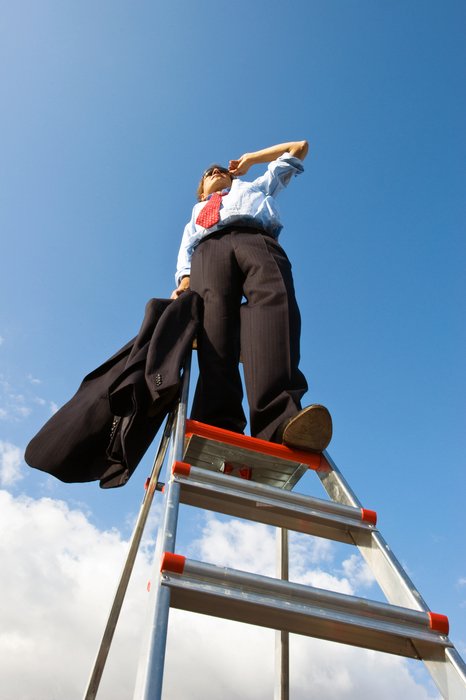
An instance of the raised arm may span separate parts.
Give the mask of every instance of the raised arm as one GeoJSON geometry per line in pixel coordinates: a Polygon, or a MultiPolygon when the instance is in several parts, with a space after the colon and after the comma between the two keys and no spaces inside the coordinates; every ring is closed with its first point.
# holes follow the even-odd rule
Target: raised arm
{"type": "Polygon", "coordinates": [[[251,166],[260,163],[269,163],[288,151],[291,155],[303,160],[308,152],[308,141],[299,141],[284,143],[273,146],[254,152],[244,154],[238,159],[229,161],[229,170],[233,175],[240,176],[246,174],[251,166]]]}

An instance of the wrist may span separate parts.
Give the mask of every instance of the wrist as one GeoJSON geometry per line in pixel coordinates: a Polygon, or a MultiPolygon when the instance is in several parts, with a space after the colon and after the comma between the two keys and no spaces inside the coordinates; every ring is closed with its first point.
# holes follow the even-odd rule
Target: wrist
{"type": "Polygon", "coordinates": [[[243,154],[242,159],[243,162],[248,168],[258,163],[260,161],[256,158],[258,154],[255,152],[251,152],[253,153],[249,153],[243,154]]]}

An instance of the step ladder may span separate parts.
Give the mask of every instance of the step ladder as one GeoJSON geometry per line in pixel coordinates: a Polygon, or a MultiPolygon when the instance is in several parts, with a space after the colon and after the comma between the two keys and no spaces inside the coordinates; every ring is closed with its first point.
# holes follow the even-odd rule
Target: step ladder
{"type": "Polygon", "coordinates": [[[431,612],[376,527],[376,513],[363,507],[326,451],[320,455],[295,450],[186,419],[190,366],[189,358],[184,369],[181,396],[177,409],[167,420],[130,545],[129,551],[84,698],[95,699],[129,579],[155,492],[163,490],[163,514],[155,549],[150,608],[133,700],[157,700],[161,699],[169,612],[171,607],[276,629],[276,668],[274,700],[289,700],[289,632],[423,660],[443,697],[448,700],[466,700],[466,665],[448,637],[448,619],[443,615],[431,612]],[[192,560],[175,551],[179,504],[184,504],[275,526],[279,556],[277,578],[254,574],[192,560]],[[383,603],[294,583],[288,581],[288,529],[357,546],[389,602],[383,603]],[[294,493],[292,489],[309,469],[314,470],[331,500],[325,500],[294,493]],[[159,478],[169,445],[171,445],[165,484],[161,484],[159,478]]]}

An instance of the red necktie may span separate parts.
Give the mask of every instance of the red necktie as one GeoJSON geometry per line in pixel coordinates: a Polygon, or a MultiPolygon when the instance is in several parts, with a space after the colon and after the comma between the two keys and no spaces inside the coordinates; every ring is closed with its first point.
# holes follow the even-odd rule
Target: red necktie
{"type": "Polygon", "coordinates": [[[200,212],[196,220],[196,224],[206,229],[210,228],[218,222],[220,218],[219,210],[223,194],[218,192],[214,192],[200,212]]]}

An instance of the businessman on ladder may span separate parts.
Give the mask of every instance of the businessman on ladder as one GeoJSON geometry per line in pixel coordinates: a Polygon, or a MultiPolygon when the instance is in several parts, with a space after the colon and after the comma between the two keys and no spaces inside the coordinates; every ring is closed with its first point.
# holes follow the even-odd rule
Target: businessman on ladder
{"type": "Polygon", "coordinates": [[[307,141],[298,141],[281,144],[243,155],[238,160],[230,160],[228,168],[213,164],[203,173],[198,189],[198,201],[184,230],[178,258],[176,277],[177,288],[171,293],[174,300],[190,287],[204,299],[204,317],[198,340],[199,379],[194,398],[191,417],[208,424],[242,433],[247,422],[241,405],[243,394],[239,368],[241,354],[250,413],[251,436],[305,450],[323,451],[331,440],[332,424],[329,412],[323,405],[312,405],[302,409],[300,401],[307,389],[307,381],[299,369],[300,314],[295,295],[290,263],[278,240],[282,226],[275,201],[279,192],[287,186],[292,177],[304,172],[302,162],[308,151],[307,141]],[[239,179],[252,165],[268,163],[266,172],[250,183],[239,179]]]}

